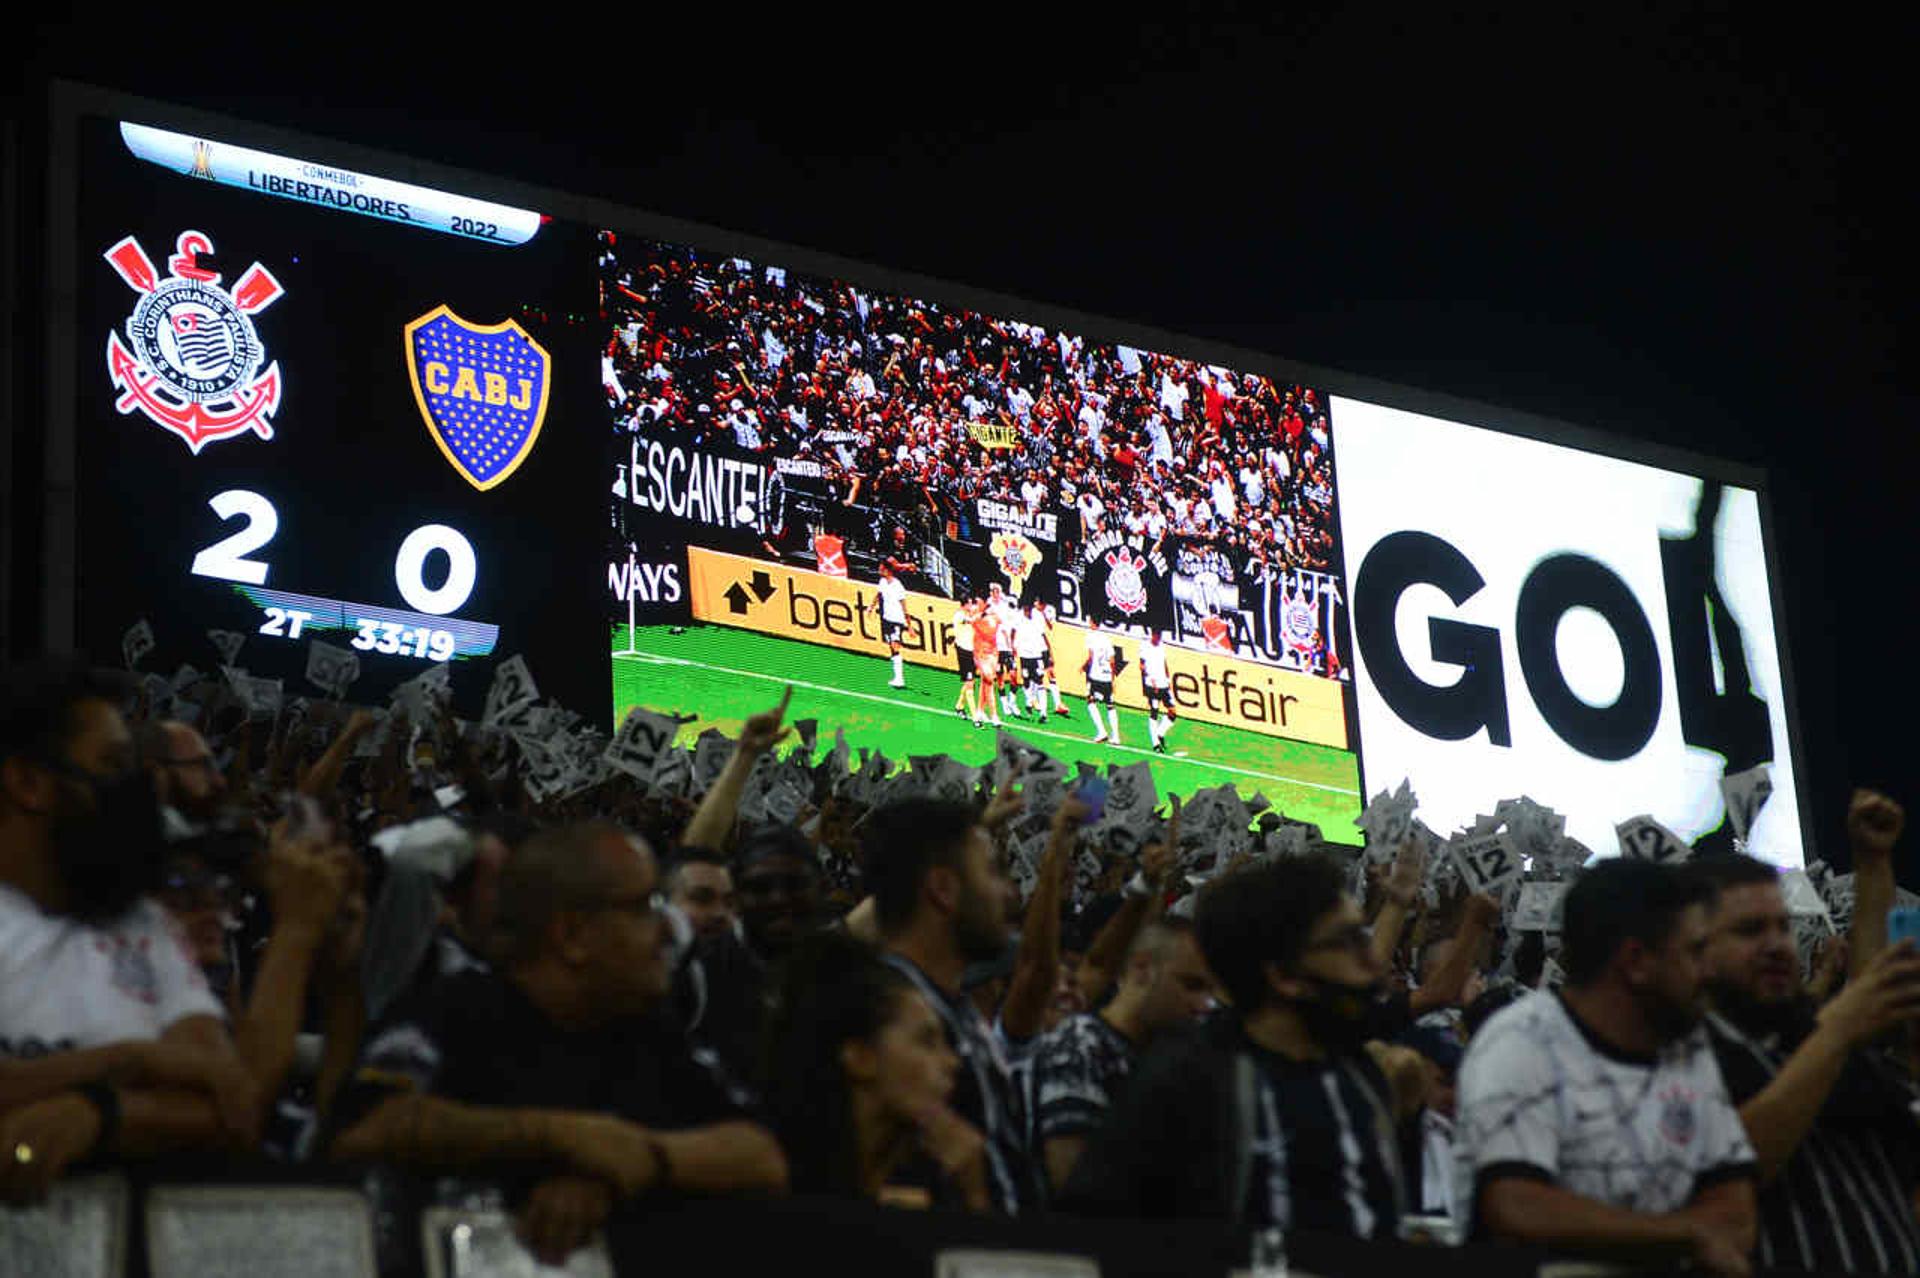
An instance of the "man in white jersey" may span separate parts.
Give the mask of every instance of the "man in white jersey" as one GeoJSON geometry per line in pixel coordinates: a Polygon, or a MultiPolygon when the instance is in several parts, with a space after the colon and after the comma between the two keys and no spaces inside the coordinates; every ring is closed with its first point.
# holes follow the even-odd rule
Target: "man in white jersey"
{"type": "Polygon", "coordinates": [[[880,602],[882,638],[889,646],[893,675],[888,685],[897,688],[905,686],[901,648],[906,622],[905,604],[906,590],[898,578],[891,560],[883,559],[879,566],[879,579],[878,591],[880,602]]]}
{"type": "Polygon", "coordinates": [[[1026,710],[1034,717],[1044,719],[1046,711],[1044,685],[1046,676],[1047,622],[1038,600],[1029,603],[1018,619],[1015,636],[1015,650],[1019,660],[1026,710]]]}
{"type": "Polygon", "coordinates": [[[1164,741],[1177,716],[1172,696],[1163,631],[1153,630],[1140,648],[1140,666],[1143,691],[1146,702],[1153,748],[1156,752],[1166,753],[1164,741]]]}
{"type": "Polygon", "coordinates": [[[1569,888],[1562,907],[1562,990],[1528,996],[1493,1016],[1475,1037],[1458,1074],[1456,1220],[1471,1223],[1474,1235],[1558,1250],[1580,1249],[1648,1265],[1689,1260],[1715,1274],[1747,1274],[1757,1228],[1756,1159],[1702,1026],[1709,888],[1670,867],[1622,856],[1587,869],[1569,888]]]}
{"type": "Polygon", "coordinates": [[[118,708],[124,687],[75,663],[15,667],[0,678],[0,1195],[12,1201],[38,1198],[67,1167],[85,1158],[249,1147],[262,1117],[259,1091],[231,1039],[221,1010],[173,922],[150,894],[160,886],[165,854],[158,804],[149,776],[137,766],[132,735],[118,708]]]}
{"type": "Polygon", "coordinates": [[[1111,741],[1115,744],[1122,743],[1117,710],[1113,703],[1113,685],[1119,658],[1112,640],[1100,627],[1096,619],[1090,616],[1087,620],[1087,658],[1083,665],[1083,672],[1086,676],[1088,709],[1096,730],[1095,743],[1111,741]],[[1105,706],[1106,722],[1102,722],[1101,706],[1105,706]]]}
{"type": "Polygon", "coordinates": [[[956,653],[958,671],[962,687],[954,710],[963,718],[970,718],[977,724],[983,722],[981,710],[975,700],[974,623],[981,603],[977,598],[959,602],[949,622],[956,653]]]}

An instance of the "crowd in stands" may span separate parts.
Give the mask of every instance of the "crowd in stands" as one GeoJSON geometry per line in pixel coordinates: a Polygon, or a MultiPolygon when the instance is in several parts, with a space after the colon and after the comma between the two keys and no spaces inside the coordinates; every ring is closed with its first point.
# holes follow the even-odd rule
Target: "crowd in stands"
{"type": "Polygon", "coordinates": [[[837,787],[848,761],[807,769],[816,786],[792,821],[742,821],[743,796],[795,735],[782,703],[750,719],[701,794],[672,794],[619,773],[566,797],[536,801],[519,774],[443,706],[393,712],[377,743],[372,713],[325,701],[294,722],[203,702],[194,722],[168,717],[138,685],[69,661],[10,667],[0,697],[0,1197],[27,1204],[76,1168],[195,1149],[489,1178],[502,1189],[531,1251],[557,1263],[618,1214],[689,1196],[843,1195],[905,1210],[1201,1220],[1353,1237],[1509,1240],[1605,1258],[1746,1274],[1754,1267],[1861,1273],[1920,1272],[1919,953],[1886,934],[1902,808],[1862,790],[1846,815],[1857,901],[1848,931],[1810,978],[1776,869],[1740,855],[1673,864],[1607,857],[1569,875],[1556,928],[1515,931],[1501,901],[1435,875],[1417,837],[1386,850],[1339,847],[1272,820],[1197,858],[1171,798],[1140,846],[1096,845],[1071,786],[1044,794],[1017,770],[964,794],[898,791],[866,804],[837,787]],[[1040,849],[1020,871],[1011,845],[1040,849]]]}
{"type": "Polygon", "coordinates": [[[1280,570],[1333,570],[1333,480],[1328,405],[1312,388],[969,311],[678,249],[607,234],[601,252],[603,306],[612,328],[603,358],[603,380],[618,431],[726,440],[749,451],[815,464],[831,496],[931,514],[935,526],[960,521],[975,498],[1059,513],[1069,542],[1119,528],[1159,544],[1172,532],[1248,553],[1280,570]]]}

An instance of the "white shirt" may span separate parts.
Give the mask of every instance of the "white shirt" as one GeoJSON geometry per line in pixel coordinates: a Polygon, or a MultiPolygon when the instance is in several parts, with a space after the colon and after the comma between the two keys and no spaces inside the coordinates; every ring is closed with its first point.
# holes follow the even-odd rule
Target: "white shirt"
{"type": "Polygon", "coordinates": [[[904,624],[906,620],[904,606],[906,587],[896,578],[882,579],[877,588],[881,602],[881,619],[886,622],[904,624]]]}
{"type": "Polygon", "coordinates": [[[179,928],[156,901],[144,899],[125,917],[112,925],[94,926],[44,914],[30,899],[10,887],[0,886],[0,1059],[95,1047],[119,1041],[158,1039],[173,1023],[188,1017],[226,1015],[191,957],[179,928]]]}
{"type": "Polygon", "coordinates": [[[1043,657],[1046,653],[1047,627],[1044,616],[1022,613],[1015,628],[1016,653],[1023,659],[1035,659],[1043,657]]]}
{"type": "Polygon", "coordinates": [[[1160,392],[1160,402],[1172,418],[1177,421],[1184,420],[1184,407],[1190,396],[1190,390],[1169,373],[1163,374],[1160,392]]]}
{"type": "Polygon", "coordinates": [[[1235,517],[1236,503],[1233,481],[1224,473],[1212,479],[1210,486],[1214,507],[1223,519],[1230,521],[1235,517]]]}
{"type": "Polygon", "coordinates": [[[1023,482],[1021,492],[1024,503],[1029,511],[1036,511],[1045,500],[1047,493],[1047,488],[1044,482],[1036,478],[1031,478],[1023,482]]]}
{"type": "Polygon", "coordinates": [[[1681,1209],[1691,1200],[1703,1176],[1752,1167],[1757,1159],[1728,1095],[1703,1027],[1669,1045],[1650,1061],[1635,1061],[1595,1045],[1555,993],[1535,993],[1494,1015],[1476,1036],[1460,1067],[1455,1143],[1458,1154],[1455,1220],[1469,1223],[1479,1172],[1493,1166],[1519,1164],[1539,1169],[1565,1190],[1623,1209],[1655,1215],[1681,1209]]]}
{"type": "Polygon", "coordinates": [[[972,616],[964,607],[955,611],[949,623],[952,628],[955,647],[960,650],[971,653],[974,645],[972,616]]]}
{"type": "Polygon", "coordinates": [[[1022,619],[1022,614],[1017,604],[1009,597],[1004,596],[995,610],[1000,622],[997,638],[997,646],[1000,651],[1012,651],[1013,636],[1022,619]]]}
{"type": "Polygon", "coordinates": [[[1113,675],[1115,651],[1113,641],[1103,632],[1088,633],[1086,644],[1089,661],[1086,674],[1090,681],[1111,682],[1113,675]]]}
{"type": "Polygon", "coordinates": [[[1140,645],[1139,652],[1143,680],[1147,685],[1158,688],[1168,687],[1170,682],[1168,674],[1165,645],[1148,642],[1140,645]]]}

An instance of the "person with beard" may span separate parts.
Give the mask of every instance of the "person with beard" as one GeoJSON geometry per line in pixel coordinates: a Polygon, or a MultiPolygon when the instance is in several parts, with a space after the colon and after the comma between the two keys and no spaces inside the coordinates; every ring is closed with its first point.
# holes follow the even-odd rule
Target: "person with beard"
{"type": "Polygon", "coordinates": [[[1369,1008],[1385,983],[1359,905],[1347,891],[1346,869],[1323,853],[1287,857],[1218,877],[1202,889],[1195,914],[1195,932],[1207,965],[1232,1005],[1192,1034],[1168,1036],[1143,1058],[1104,1128],[1092,1137],[1056,1203],[1064,1211],[1090,1215],[1217,1219],[1255,1227],[1330,1232],[1365,1240],[1394,1238],[1405,1206],[1394,1124],[1422,1101],[1418,1071],[1364,1043],[1369,1008]]]}
{"type": "Polygon", "coordinates": [[[1586,869],[1564,896],[1561,959],[1567,977],[1560,991],[1528,996],[1497,1014],[1476,1034],[1459,1071],[1455,1144],[1459,1155],[1454,1219],[1474,1236],[1659,1263],[1687,1259],[1716,1274],[1746,1274],[1756,1229],[1754,1150],[1728,1097],[1702,1022],[1703,963],[1707,938],[1705,886],[1664,865],[1622,857],[1586,869]]]}
{"type": "Polygon", "coordinates": [[[148,774],[138,767],[131,732],[119,708],[129,691],[119,680],[70,661],[12,668],[0,677],[0,1199],[37,1199],[68,1167],[84,1159],[252,1146],[261,1120],[260,1092],[229,1038],[223,1014],[175,926],[151,895],[160,887],[164,853],[158,803],[148,774]]]}
{"type": "Polygon", "coordinates": [[[1776,868],[1743,855],[1701,859],[1688,868],[1716,890],[1708,951],[1709,1029],[1720,1068],[1760,1162],[1758,1264],[1826,1272],[1920,1273],[1920,1224],[1913,1207],[1920,1180],[1920,1130],[1913,1087],[1871,1049],[1886,1031],[1920,1021],[1920,959],[1909,941],[1879,954],[1823,1008],[1805,996],[1791,922],[1776,868]]]}
{"type": "Polygon", "coordinates": [[[205,739],[192,726],[174,719],[145,724],[137,735],[141,764],[147,769],[169,824],[177,829],[208,827],[214,823],[227,790],[226,782],[205,739]]]}
{"type": "Polygon", "coordinates": [[[1010,1216],[1039,1206],[1041,1194],[1026,1136],[1022,1100],[1005,1047],[962,988],[966,965],[996,959],[1007,945],[1014,891],[988,829],[972,804],[912,798],[873,810],[866,821],[864,867],[885,961],[908,980],[938,1014],[961,1067],[951,1107],[986,1139],[988,1190],[995,1207],[1010,1216]]]}

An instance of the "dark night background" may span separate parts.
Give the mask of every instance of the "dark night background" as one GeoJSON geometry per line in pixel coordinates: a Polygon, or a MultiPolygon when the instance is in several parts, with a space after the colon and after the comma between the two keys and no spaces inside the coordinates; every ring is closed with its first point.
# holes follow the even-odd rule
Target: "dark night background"
{"type": "MultiPolygon", "coordinates": [[[[14,118],[29,149],[35,136],[34,75],[51,74],[584,194],[865,261],[1748,462],[1769,471],[1817,848],[1844,862],[1840,817],[1850,784],[1880,785],[1920,812],[1913,746],[1916,553],[1908,446],[1919,380],[1912,367],[1912,30],[1821,8],[1762,20],[1727,5],[1606,6],[1606,12],[1404,16],[1374,5],[1329,15],[1248,3],[1158,19],[1030,6],[899,6],[879,11],[701,6],[331,8],[295,19],[221,7],[16,21],[12,57],[26,76],[14,118]]],[[[1920,838],[1907,838],[1900,878],[1920,885],[1920,838]]]]}

